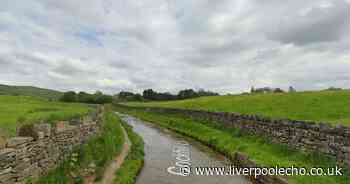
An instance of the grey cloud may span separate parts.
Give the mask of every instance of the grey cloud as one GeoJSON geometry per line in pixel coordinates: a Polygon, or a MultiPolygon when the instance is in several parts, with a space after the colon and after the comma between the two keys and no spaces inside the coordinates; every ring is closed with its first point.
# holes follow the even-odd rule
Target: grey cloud
{"type": "Polygon", "coordinates": [[[0,39],[5,41],[0,42],[0,80],[8,83],[33,85],[64,90],[84,90],[91,91],[100,90],[112,93],[122,90],[140,91],[146,88],[172,92],[184,88],[202,88],[214,90],[224,93],[240,92],[252,86],[270,85],[276,87],[287,87],[293,85],[301,89],[316,89],[329,85],[344,87],[349,86],[350,77],[344,69],[350,67],[350,63],[346,62],[349,58],[350,37],[349,22],[345,19],[350,16],[350,5],[342,0],[329,0],[335,5],[327,7],[323,1],[303,0],[262,0],[217,1],[205,0],[183,1],[149,0],[142,1],[80,0],[73,1],[66,0],[56,1],[52,0],[28,1],[13,0],[0,8],[0,21],[0,39]],[[97,41],[101,43],[97,45],[92,42],[97,41]],[[76,35],[84,32],[83,36],[76,35]]]}
{"type": "Polygon", "coordinates": [[[302,16],[298,15],[295,15],[285,19],[283,21],[279,26],[279,29],[275,32],[270,33],[269,37],[274,40],[278,40],[284,43],[293,43],[297,45],[305,45],[322,42],[331,42],[340,40],[349,30],[350,23],[348,19],[349,19],[350,15],[350,4],[343,2],[336,1],[332,7],[327,8],[317,7],[313,7],[307,14],[302,16]]]}

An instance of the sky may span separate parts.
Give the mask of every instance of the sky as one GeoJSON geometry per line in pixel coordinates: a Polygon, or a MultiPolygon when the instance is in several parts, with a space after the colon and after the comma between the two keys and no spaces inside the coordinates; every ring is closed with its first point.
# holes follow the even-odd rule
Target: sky
{"type": "Polygon", "coordinates": [[[183,88],[205,89],[223,93],[237,93],[249,90],[251,86],[260,87],[268,86],[286,89],[291,85],[298,90],[316,90],[331,87],[350,88],[350,0],[215,0],[86,0],[0,0],[0,83],[14,85],[31,85],[65,91],[69,90],[94,92],[98,90],[111,94],[124,90],[136,92],[149,88],[164,92],[175,92],[183,88]]]}

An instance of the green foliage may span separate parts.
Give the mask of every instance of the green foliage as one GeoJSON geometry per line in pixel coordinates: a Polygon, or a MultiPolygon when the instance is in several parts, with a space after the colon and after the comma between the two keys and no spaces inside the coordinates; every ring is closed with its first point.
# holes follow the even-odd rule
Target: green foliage
{"type": "Polygon", "coordinates": [[[68,91],[70,92],[65,92],[61,98],[60,97],[60,101],[65,102],[77,102],[77,96],[75,92],[73,91],[68,91]]]}
{"type": "Polygon", "coordinates": [[[288,118],[297,120],[324,121],[336,124],[350,125],[350,90],[343,90],[339,91],[302,92],[286,93],[275,93],[263,94],[245,95],[223,96],[204,97],[193,99],[163,102],[133,103],[128,103],[128,105],[135,106],[150,106],[176,108],[196,109],[213,111],[234,112],[245,114],[256,114],[278,119],[288,118]]]}
{"type": "Polygon", "coordinates": [[[161,101],[170,100],[186,99],[190,98],[194,98],[202,96],[216,96],[220,94],[208,91],[201,90],[197,91],[196,91],[192,89],[187,89],[179,91],[177,95],[174,95],[167,92],[163,93],[158,92],[154,91],[151,89],[147,89],[143,91],[143,98],[147,100],[161,101]]]}
{"type": "Polygon", "coordinates": [[[128,155],[120,169],[118,170],[116,174],[116,178],[114,182],[114,184],[134,184],[136,180],[136,178],[138,174],[142,168],[144,159],[144,143],[141,137],[134,132],[133,133],[132,127],[126,124],[126,123],[122,123],[127,132],[130,140],[132,143],[130,151],[128,155]]]}
{"type": "Polygon", "coordinates": [[[96,104],[100,104],[111,103],[113,100],[112,96],[103,94],[102,92],[97,92],[94,94],[89,94],[85,92],[80,92],[77,94],[73,91],[68,91],[70,92],[65,92],[61,98],[60,97],[60,101],[65,102],[76,102],[85,103],[96,104]]]}
{"type": "Polygon", "coordinates": [[[131,92],[124,91],[120,92],[117,96],[117,101],[120,102],[135,101],[142,101],[144,100],[142,96],[141,95],[137,93],[135,94],[131,92]]]}
{"type": "MultiPolygon", "coordinates": [[[[118,111],[131,114],[144,120],[149,121],[200,141],[203,143],[208,145],[230,157],[237,151],[243,152],[260,165],[272,167],[276,166],[289,167],[293,166],[310,168],[313,167],[333,167],[337,165],[336,161],[322,154],[306,153],[291,149],[286,146],[271,143],[263,138],[255,136],[242,135],[238,130],[221,127],[220,124],[206,121],[195,121],[189,118],[183,116],[171,114],[152,113],[139,110],[128,110],[118,107],[118,111]]],[[[287,178],[293,182],[301,184],[317,183],[318,184],[347,184],[350,178],[350,169],[345,169],[344,176],[294,176],[287,178]]]]}
{"type": "Polygon", "coordinates": [[[36,122],[40,120],[46,120],[50,121],[57,120],[64,120],[83,115],[89,112],[92,109],[83,104],[69,103],[54,102],[46,100],[39,98],[24,96],[14,96],[0,95],[0,129],[8,136],[13,136],[16,132],[16,128],[23,124],[26,124],[36,122]]]}
{"type": "Polygon", "coordinates": [[[124,142],[124,136],[120,124],[120,120],[113,112],[109,112],[104,115],[103,127],[102,134],[98,136],[92,138],[85,144],[80,147],[77,147],[73,153],[57,168],[51,171],[47,176],[41,178],[36,184],[50,184],[54,183],[61,184],[74,183],[74,184],[83,182],[81,172],[83,169],[88,168],[93,164],[96,175],[96,179],[100,179],[104,171],[106,164],[112,160],[115,156],[121,152],[122,146],[124,142]]]}
{"type": "Polygon", "coordinates": [[[39,138],[38,137],[38,134],[37,133],[34,129],[34,128],[33,124],[24,124],[26,125],[22,125],[19,129],[18,134],[20,136],[27,137],[31,137],[35,139],[39,138]]]}

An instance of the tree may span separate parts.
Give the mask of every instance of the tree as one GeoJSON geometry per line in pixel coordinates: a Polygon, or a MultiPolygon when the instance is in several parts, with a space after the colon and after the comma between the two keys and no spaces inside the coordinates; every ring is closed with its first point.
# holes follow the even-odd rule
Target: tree
{"type": "Polygon", "coordinates": [[[77,100],[78,102],[87,103],[95,103],[94,98],[94,96],[85,92],[79,92],[77,96],[77,100]]]}
{"type": "Polygon", "coordinates": [[[273,92],[276,93],[284,93],[284,91],[280,88],[275,88],[273,92]]]}
{"type": "Polygon", "coordinates": [[[291,92],[296,92],[296,90],[291,86],[290,85],[288,92],[293,93],[291,92]]]}
{"type": "Polygon", "coordinates": [[[179,91],[178,95],[177,95],[179,99],[184,99],[197,97],[199,95],[192,89],[187,89],[179,91]]]}
{"type": "Polygon", "coordinates": [[[158,94],[151,89],[147,89],[143,91],[143,98],[145,99],[152,100],[156,100],[156,95],[158,94]]]}
{"type": "Polygon", "coordinates": [[[75,92],[73,91],[68,91],[67,93],[66,91],[60,99],[60,101],[67,102],[76,102],[77,100],[77,96],[75,92]]]}
{"type": "Polygon", "coordinates": [[[251,93],[255,93],[255,89],[254,86],[252,86],[250,92],[251,93]]]}

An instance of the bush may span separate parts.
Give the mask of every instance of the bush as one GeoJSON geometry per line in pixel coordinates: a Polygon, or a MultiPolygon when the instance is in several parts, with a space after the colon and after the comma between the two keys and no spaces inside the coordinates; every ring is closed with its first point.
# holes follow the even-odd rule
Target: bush
{"type": "Polygon", "coordinates": [[[36,141],[38,138],[38,134],[34,129],[34,125],[32,124],[24,124],[26,125],[22,125],[19,129],[18,132],[18,136],[29,137],[31,137],[35,139],[36,141]]]}

